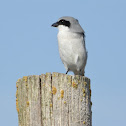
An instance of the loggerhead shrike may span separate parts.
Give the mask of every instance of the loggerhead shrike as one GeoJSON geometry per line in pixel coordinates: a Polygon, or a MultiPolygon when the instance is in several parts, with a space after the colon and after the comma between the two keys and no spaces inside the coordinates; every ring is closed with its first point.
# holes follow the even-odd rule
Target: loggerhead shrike
{"type": "Polygon", "coordinates": [[[60,19],[55,23],[51,25],[54,27],[58,27],[59,32],[58,33],[57,38],[58,36],[58,45],[59,49],[60,57],[64,65],[67,72],[66,71],[66,75],[69,71],[73,71],[75,75],[80,75],[84,76],[84,71],[87,60],[87,53],[85,45],[85,36],[84,31],[80,25],[77,19],[76,19],[72,17],[65,16],[65,17],[58,18],[60,19]]]}

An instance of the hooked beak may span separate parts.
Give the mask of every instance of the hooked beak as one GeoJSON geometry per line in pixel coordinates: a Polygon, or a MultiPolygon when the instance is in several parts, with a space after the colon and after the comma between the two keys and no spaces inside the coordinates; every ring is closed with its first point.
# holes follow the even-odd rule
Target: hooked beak
{"type": "Polygon", "coordinates": [[[60,22],[55,22],[57,23],[54,23],[50,26],[54,27],[58,27],[59,23],[60,22]]]}

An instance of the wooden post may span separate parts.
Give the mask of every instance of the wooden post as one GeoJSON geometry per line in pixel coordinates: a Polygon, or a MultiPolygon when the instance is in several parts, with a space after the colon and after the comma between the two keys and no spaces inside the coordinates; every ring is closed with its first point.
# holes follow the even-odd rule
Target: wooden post
{"type": "Polygon", "coordinates": [[[91,97],[90,80],[87,78],[82,76],[78,76],[78,75],[74,76],[58,73],[45,73],[47,74],[29,76],[25,76],[17,81],[16,85],[17,89],[16,96],[16,106],[18,114],[19,126],[92,126],[92,122],[91,101],[91,97]]]}

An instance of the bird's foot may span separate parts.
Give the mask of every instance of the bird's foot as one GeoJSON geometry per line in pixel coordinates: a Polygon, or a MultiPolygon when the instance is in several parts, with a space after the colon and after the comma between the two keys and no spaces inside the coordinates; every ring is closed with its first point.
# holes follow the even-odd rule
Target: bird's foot
{"type": "Polygon", "coordinates": [[[69,68],[66,73],[66,75],[69,71],[69,68]]]}

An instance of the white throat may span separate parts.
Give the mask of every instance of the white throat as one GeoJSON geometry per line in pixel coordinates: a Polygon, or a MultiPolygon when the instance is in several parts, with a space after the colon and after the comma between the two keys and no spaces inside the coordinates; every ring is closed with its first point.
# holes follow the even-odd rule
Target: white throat
{"type": "Polygon", "coordinates": [[[70,28],[66,26],[60,25],[58,27],[59,33],[60,31],[69,32],[70,30],[70,28]]]}

